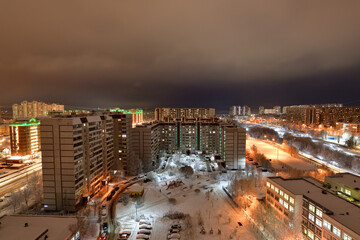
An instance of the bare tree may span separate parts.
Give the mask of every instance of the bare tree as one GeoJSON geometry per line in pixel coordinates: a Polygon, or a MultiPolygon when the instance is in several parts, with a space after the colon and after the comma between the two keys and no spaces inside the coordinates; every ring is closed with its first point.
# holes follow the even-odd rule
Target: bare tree
{"type": "Polygon", "coordinates": [[[27,185],[21,190],[21,194],[25,202],[27,208],[29,208],[29,201],[32,194],[32,189],[27,185]]]}
{"type": "Polygon", "coordinates": [[[21,205],[22,200],[22,196],[20,195],[22,195],[20,191],[15,191],[17,192],[13,192],[10,197],[9,200],[10,205],[13,207],[13,213],[16,214],[16,210],[19,205],[21,205]]]}

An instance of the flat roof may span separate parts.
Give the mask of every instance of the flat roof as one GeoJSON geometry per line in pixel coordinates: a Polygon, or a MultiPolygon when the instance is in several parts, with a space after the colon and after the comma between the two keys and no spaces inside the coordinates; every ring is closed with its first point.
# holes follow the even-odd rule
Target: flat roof
{"type": "Polygon", "coordinates": [[[333,179],[342,184],[350,187],[354,189],[360,190],[360,177],[350,173],[339,173],[333,176],[328,176],[325,178],[329,178],[333,179]]]}
{"type": "Polygon", "coordinates": [[[344,226],[356,233],[360,235],[360,207],[332,193],[321,187],[312,180],[310,180],[307,178],[296,178],[284,179],[281,177],[269,177],[269,179],[296,195],[302,195],[314,202],[324,208],[331,211],[334,214],[326,214],[344,226]]]}
{"type": "Polygon", "coordinates": [[[77,219],[74,217],[50,216],[21,215],[4,215],[0,220],[1,224],[0,231],[0,239],[14,240],[23,239],[35,239],[38,237],[48,229],[48,231],[44,234],[47,235],[49,240],[61,240],[66,239],[73,233],[69,230],[69,226],[77,223],[77,219]],[[28,223],[28,227],[25,227],[25,223],[28,223]]]}

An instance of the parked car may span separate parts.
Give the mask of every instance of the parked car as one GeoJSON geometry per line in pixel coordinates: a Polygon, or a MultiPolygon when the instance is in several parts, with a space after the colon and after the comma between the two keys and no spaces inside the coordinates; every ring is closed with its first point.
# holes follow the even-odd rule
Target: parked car
{"type": "Polygon", "coordinates": [[[138,231],[138,235],[139,234],[151,235],[151,231],[147,229],[142,229],[138,231]]]}
{"type": "Polygon", "coordinates": [[[169,233],[179,233],[180,231],[180,229],[175,228],[171,228],[169,231],[169,233]]]}
{"type": "Polygon", "coordinates": [[[144,225],[144,224],[148,225],[152,225],[151,224],[149,221],[145,220],[143,220],[143,219],[139,221],[139,225],[144,225]]]}
{"type": "Polygon", "coordinates": [[[136,239],[150,239],[150,236],[143,234],[138,234],[136,237],[136,239]]]}
{"type": "Polygon", "coordinates": [[[175,239],[180,239],[180,234],[176,233],[172,233],[174,234],[169,234],[168,237],[168,239],[172,239],[177,238],[175,239]]]}
{"type": "Polygon", "coordinates": [[[140,229],[146,229],[150,230],[153,228],[149,225],[145,224],[144,225],[140,225],[139,228],[140,229]]]}
{"type": "Polygon", "coordinates": [[[177,224],[175,224],[170,227],[173,229],[181,229],[181,225],[177,224]]]}
{"type": "Polygon", "coordinates": [[[119,235],[119,238],[117,239],[122,240],[126,240],[130,237],[131,233],[131,231],[127,230],[122,231],[119,235]]]}
{"type": "Polygon", "coordinates": [[[107,199],[105,200],[110,201],[112,199],[112,195],[107,196],[107,199]]]}

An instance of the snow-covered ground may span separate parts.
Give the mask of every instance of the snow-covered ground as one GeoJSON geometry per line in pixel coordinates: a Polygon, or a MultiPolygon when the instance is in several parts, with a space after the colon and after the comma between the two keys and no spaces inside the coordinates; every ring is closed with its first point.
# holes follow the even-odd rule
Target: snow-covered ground
{"type": "Polygon", "coordinates": [[[272,163],[274,168],[280,167],[281,169],[281,163],[283,163],[295,169],[303,170],[308,171],[312,171],[317,170],[317,167],[310,163],[298,157],[294,157],[292,156],[288,153],[278,148],[271,144],[265,142],[261,140],[250,138],[251,139],[247,139],[247,148],[251,148],[252,145],[256,145],[260,153],[263,153],[267,158],[272,159],[272,163]]]}
{"type": "MultiPolygon", "coordinates": [[[[206,162],[194,155],[190,156],[173,156],[169,169],[156,176],[154,181],[147,183],[143,183],[145,190],[140,206],[137,211],[138,218],[145,218],[152,223],[152,230],[151,239],[157,240],[166,239],[171,225],[179,221],[162,217],[169,212],[181,212],[185,214],[189,214],[192,228],[186,221],[182,220],[181,224],[183,229],[180,233],[182,239],[258,239],[258,237],[249,225],[245,217],[244,213],[234,206],[228,197],[221,188],[224,184],[214,178],[216,173],[203,171],[206,169],[206,162]],[[177,167],[181,167],[183,165],[190,165],[196,170],[193,176],[187,179],[183,177],[175,171],[177,167]],[[179,186],[168,189],[167,184],[174,180],[180,180],[183,182],[179,186]],[[200,233],[201,229],[199,222],[202,218],[205,234],[200,233]],[[188,229],[192,229],[193,235],[189,236],[188,229]],[[214,234],[209,234],[212,228],[214,234]],[[238,222],[241,222],[243,226],[239,226],[238,222]]],[[[130,200],[129,204],[118,203],[116,207],[116,219],[120,224],[122,230],[130,230],[132,234],[130,239],[136,239],[136,235],[139,226],[135,219],[136,211],[134,202],[130,200]]]]}

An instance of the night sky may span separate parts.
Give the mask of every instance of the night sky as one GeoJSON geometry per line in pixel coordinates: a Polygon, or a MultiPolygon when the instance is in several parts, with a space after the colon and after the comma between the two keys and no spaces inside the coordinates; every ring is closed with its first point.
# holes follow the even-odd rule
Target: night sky
{"type": "Polygon", "coordinates": [[[219,110],[227,110],[232,105],[264,106],[338,102],[353,105],[360,105],[360,0],[335,1],[291,0],[262,1],[222,0],[142,1],[100,0],[56,1],[2,0],[0,8],[0,105],[7,106],[25,100],[40,100],[74,106],[99,107],[142,107],[146,109],[163,106],[192,107],[215,107],[219,110]]]}

